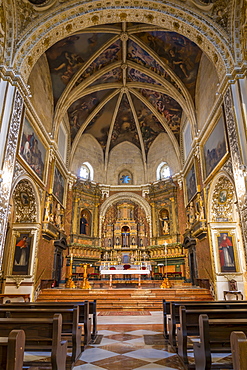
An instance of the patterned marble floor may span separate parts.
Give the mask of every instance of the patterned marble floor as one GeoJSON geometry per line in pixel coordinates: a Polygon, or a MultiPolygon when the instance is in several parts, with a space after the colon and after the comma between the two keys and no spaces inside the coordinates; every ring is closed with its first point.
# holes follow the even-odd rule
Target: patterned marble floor
{"type": "MultiPolygon", "coordinates": [[[[160,369],[169,370],[179,369],[180,370],[184,369],[177,355],[172,350],[165,340],[162,334],[163,328],[162,324],[150,323],[157,321],[157,316],[152,318],[148,317],[110,317],[101,317],[98,324],[98,335],[104,335],[99,345],[94,344],[87,347],[73,369],[74,370],[116,370],[120,369],[129,370],[156,370],[160,369]]],[[[160,322],[163,316],[159,315],[160,322]]]]}

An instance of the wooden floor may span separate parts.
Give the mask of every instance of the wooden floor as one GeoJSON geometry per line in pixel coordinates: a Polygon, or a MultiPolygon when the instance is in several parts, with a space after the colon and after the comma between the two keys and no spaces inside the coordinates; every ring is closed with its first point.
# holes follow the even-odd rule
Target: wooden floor
{"type": "Polygon", "coordinates": [[[93,289],[89,290],[75,289],[61,289],[55,288],[42,290],[39,295],[37,301],[53,301],[57,302],[62,301],[75,301],[92,300],[97,299],[97,303],[98,311],[104,311],[114,310],[112,311],[131,310],[135,311],[142,310],[149,310],[153,311],[158,310],[162,310],[162,300],[165,299],[170,301],[193,300],[201,301],[206,300],[213,300],[212,296],[207,289],[196,287],[176,287],[178,288],[162,289],[158,288],[154,289],[150,288],[134,289],[125,288],[123,289],[93,289]]]}

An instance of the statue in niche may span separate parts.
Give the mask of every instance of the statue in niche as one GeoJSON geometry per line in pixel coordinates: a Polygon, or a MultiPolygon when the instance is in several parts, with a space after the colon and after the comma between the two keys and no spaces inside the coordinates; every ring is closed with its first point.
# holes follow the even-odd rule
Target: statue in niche
{"type": "Polygon", "coordinates": [[[116,244],[118,247],[120,243],[119,238],[120,237],[116,237],[116,244]]]}
{"type": "Polygon", "coordinates": [[[134,245],[135,245],[135,238],[133,236],[132,239],[131,244],[134,245]]]}
{"type": "Polygon", "coordinates": [[[86,226],[88,226],[88,221],[87,223],[86,215],[84,214],[82,214],[82,217],[80,219],[80,234],[86,235],[86,226]]]}
{"type": "Polygon", "coordinates": [[[188,206],[186,211],[187,215],[187,228],[189,229],[193,224],[195,221],[195,211],[192,201],[188,206]]]}
{"type": "Polygon", "coordinates": [[[160,218],[159,216],[161,231],[162,235],[170,234],[169,233],[169,214],[167,210],[162,210],[160,213],[160,218]]]}

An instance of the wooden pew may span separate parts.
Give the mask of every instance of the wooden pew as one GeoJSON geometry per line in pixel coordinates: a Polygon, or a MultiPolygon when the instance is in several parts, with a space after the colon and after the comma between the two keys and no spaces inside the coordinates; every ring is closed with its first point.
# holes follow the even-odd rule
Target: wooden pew
{"type": "Polygon", "coordinates": [[[241,331],[233,331],[230,336],[231,348],[232,355],[233,367],[234,370],[247,370],[247,339],[245,334],[241,331]]]}
{"type": "Polygon", "coordinates": [[[7,337],[0,337],[0,370],[22,370],[23,366],[24,351],[25,345],[25,334],[23,330],[12,330],[7,337]]]}
{"type": "Polygon", "coordinates": [[[82,323],[84,331],[84,346],[87,346],[90,342],[93,337],[97,335],[97,314],[96,310],[97,308],[96,301],[91,302],[85,301],[83,302],[36,302],[20,303],[16,302],[12,303],[7,303],[3,305],[0,304],[0,308],[7,307],[20,308],[24,307],[29,308],[40,308],[42,307],[47,309],[50,308],[71,308],[79,305],[79,323],[82,323]],[[92,321],[90,317],[90,312],[92,312],[93,318],[93,328],[92,325],[92,321]]]}
{"type": "Polygon", "coordinates": [[[176,348],[177,347],[176,342],[176,327],[179,323],[179,307],[182,305],[189,309],[195,310],[200,309],[210,309],[211,307],[214,309],[247,309],[247,301],[211,301],[213,302],[193,301],[184,302],[170,302],[170,316],[168,319],[168,333],[169,341],[172,346],[176,348]]]}
{"type": "Polygon", "coordinates": [[[25,345],[25,351],[32,352],[50,351],[50,362],[36,361],[24,361],[24,366],[36,366],[39,368],[45,368],[49,367],[53,370],[66,370],[67,341],[61,341],[62,316],[56,313],[52,319],[34,318],[20,319],[22,318],[0,318],[0,330],[1,336],[8,336],[12,330],[24,330],[26,338],[25,345]]]}
{"type": "Polygon", "coordinates": [[[207,315],[199,315],[199,328],[200,338],[199,342],[194,342],[193,344],[195,361],[195,366],[196,370],[226,369],[233,369],[233,363],[229,364],[228,362],[224,363],[222,359],[219,363],[213,363],[212,358],[212,353],[231,353],[230,338],[232,331],[239,331],[241,330],[247,333],[247,319],[228,319],[227,321],[224,319],[209,319],[207,315]]]}
{"type": "Polygon", "coordinates": [[[163,334],[166,339],[168,338],[168,332],[167,328],[168,324],[168,318],[170,314],[170,302],[165,300],[164,298],[163,301],[163,305],[162,303],[163,309],[163,321],[164,329],[163,334]]]}
{"type": "Polygon", "coordinates": [[[186,367],[190,367],[188,360],[188,348],[189,350],[188,341],[188,336],[199,336],[199,316],[206,313],[209,319],[224,319],[226,323],[230,319],[236,319],[234,318],[243,319],[247,319],[247,310],[237,309],[231,310],[233,309],[222,310],[210,308],[211,309],[202,309],[194,310],[186,309],[184,305],[179,307],[180,313],[180,325],[177,329],[178,349],[178,354],[186,367]]]}
{"type": "Polygon", "coordinates": [[[62,338],[68,340],[68,347],[71,342],[71,347],[72,351],[71,356],[67,356],[67,362],[72,366],[80,356],[82,352],[81,340],[82,334],[82,329],[79,325],[79,308],[77,305],[76,307],[63,309],[65,308],[31,308],[33,309],[25,308],[0,308],[0,318],[53,318],[55,313],[61,314],[62,318],[62,338]]]}

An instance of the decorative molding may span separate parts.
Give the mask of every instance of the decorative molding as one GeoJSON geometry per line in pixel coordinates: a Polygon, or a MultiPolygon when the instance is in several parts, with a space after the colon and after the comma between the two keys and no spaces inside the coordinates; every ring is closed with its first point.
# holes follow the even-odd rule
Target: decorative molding
{"type": "Polygon", "coordinates": [[[10,123],[9,130],[6,142],[6,150],[4,159],[3,172],[2,176],[3,180],[0,185],[0,268],[1,270],[3,254],[4,245],[6,234],[8,217],[9,207],[9,200],[10,194],[16,155],[17,143],[21,121],[23,108],[23,98],[17,90],[14,99],[14,104],[11,118],[10,123]]]}
{"type": "MultiPolygon", "coordinates": [[[[152,1],[146,1],[144,6],[142,2],[131,0],[126,5],[126,1],[121,0],[116,3],[103,0],[97,3],[88,1],[82,4],[75,1],[68,2],[66,12],[64,12],[64,5],[60,5],[45,14],[42,19],[40,18],[33,21],[19,38],[20,42],[18,46],[19,51],[16,55],[14,64],[14,68],[22,73],[27,82],[31,70],[36,61],[51,45],[69,35],[96,24],[99,25],[113,23],[117,23],[123,20],[127,22],[136,22],[147,23],[170,30],[177,31],[199,45],[202,49],[214,63],[221,79],[224,76],[226,71],[231,72],[233,67],[233,61],[231,51],[229,46],[230,42],[230,38],[222,28],[212,20],[210,23],[209,13],[205,14],[195,8],[180,2],[175,3],[152,1]],[[42,30],[37,26],[42,20],[42,30]]],[[[222,2],[227,0],[217,0],[222,2]]]]}
{"type": "Polygon", "coordinates": [[[15,222],[19,223],[20,222],[25,222],[30,223],[37,222],[37,208],[34,190],[31,184],[28,180],[21,180],[17,185],[14,191],[13,198],[14,196],[15,212],[15,222]]]}
{"type": "Polygon", "coordinates": [[[229,141],[230,151],[232,159],[232,167],[234,178],[238,203],[238,207],[242,226],[242,231],[245,246],[247,244],[247,202],[246,185],[244,173],[242,169],[242,163],[240,149],[240,145],[238,139],[237,132],[237,125],[235,121],[234,108],[230,87],[226,92],[224,99],[224,105],[227,129],[229,141]]]}
{"type": "Polygon", "coordinates": [[[233,202],[235,193],[233,184],[229,180],[226,176],[221,176],[218,180],[215,186],[212,197],[211,208],[211,220],[209,221],[216,222],[229,222],[233,221],[233,202]]]}
{"type": "Polygon", "coordinates": [[[19,276],[14,276],[16,277],[11,276],[11,277],[15,282],[17,288],[18,290],[22,282],[22,281],[26,280],[24,278],[19,276]]]}

